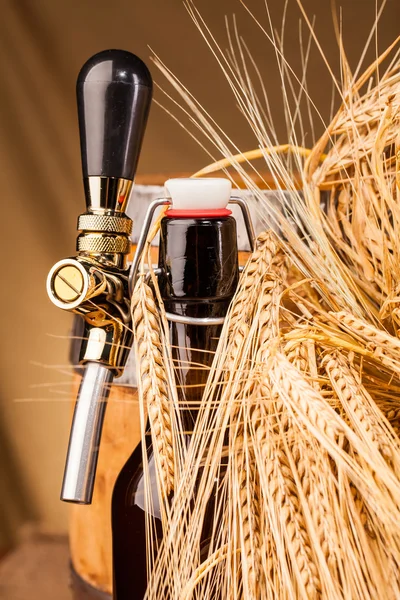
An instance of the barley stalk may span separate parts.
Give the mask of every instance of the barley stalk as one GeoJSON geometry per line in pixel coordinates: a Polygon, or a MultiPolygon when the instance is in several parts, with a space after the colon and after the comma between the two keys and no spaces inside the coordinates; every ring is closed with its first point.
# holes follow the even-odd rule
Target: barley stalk
{"type": "Polygon", "coordinates": [[[358,335],[366,342],[367,342],[377,357],[379,357],[386,352],[392,356],[395,360],[398,359],[400,351],[400,341],[386,332],[363,320],[355,317],[351,314],[345,311],[342,311],[337,313],[330,313],[337,321],[341,326],[346,328],[358,335]]]}
{"type": "MultiPolygon", "coordinates": [[[[316,443],[312,444],[293,421],[290,426],[295,439],[291,449],[292,454],[304,495],[307,501],[314,524],[319,544],[327,565],[330,570],[333,580],[337,574],[337,551],[338,539],[336,533],[334,516],[332,512],[332,507],[326,495],[327,483],[332,475],[331,468],[327,454],[321,450],[316,443]]],[[[302,342],[294,341],[286,344],[284,350],[288,360],[302,373],[309,376],[312,369],[314,378],[316,377],[315,350],[313,342],[307,341],[302,342]]],[[[318,382],[314,381],[314,389],[319,389],[318,382]]]]}
{"type": "MultiPolygon", "coordinates": [[[[280,529],[274,531],[271,527],[271,507],[269,497],[265,492],[270,490],[269,480],[267,474],[266,466],[274,452],[274,443],[271,436],[275,417],[268,412],[273,412],[272,407],[269,403],[266,409],[265,400],[253,406],[251,412],[251,438],[253,439],[256,463],[264,496],[259,495],[260,517],[260,528],[261,560],[266,598],[273,600],[286,595],[283,582],[284,575],[287,570],[278,557],[278,549],[283,541],[280,529]]],[[[266,398],[270,398],[270,389],[266,398]]]]}
{"type": "Polygon", "coordinates": [[[372,539],[376,539],[376,535],[373,526],[373,520],[364,500],[360,492],[354,484],[350,483],[350,490],[353,498],[355,510],[359,517],[361,524],[364,528],[367,533],[372,539]]]}
{"type": "MultiPolygon", "coordinates": [[[[269,506],[270,518],[275,524],[271,533],[275,536],[275,544],[278,549],[281,545],[281,537],[285,538],[285,544],[286,550],[292,561],[291,567],[288,567],[289,572],[293,571],[296,575],[293,582],[294,587],[300,595],[309,598],[321,598],[321,585],[309,537],[291,468],[285,453],[272,442],[273,431],[286,431],[290,422],[284,406],[277,397],[272,402],[271,389],[268,381],[265,377],[259,387],[264,397],[270,398],[268,406],[258,405],[251,413],[255,439],[261,447],[260,452],[263,460],[266,477],[266,483],[273,506],[269,506]]],[[[269,580],[271,579],[270,573],[266,572],[269,580]]]]}
{"type": "Polygon", "coordinates": [[[372,399],[367,398],[365,391],[354,368],[345,359],[339,352],[334,352],[326,355],[323,360],[323,364],[332,384],[339,398],[352,419],[357,419],[357,423],[365,433],[370,443],[374,444],[388,461],[391,461],[393,457],[392,447],[382,427],[379,418],[371,411],[370,407],[372,399]]]}
{"type": "Polygon", "coordinates": [[[332,411],[323,399],[320,393],[311,386],[300,372],[285,359],[277,354],[273,368],[273,372],[272,385],[274,394],[283,398],[290,399],[290,405],[294,407],[298,406],[311,425],[323,434],[335,444],[339,435],[343,432],[342,426],[338,420],[332,418],[332,411]]]}
{"type": "Polygon", "coordinates": [[[249,600],[256,600],[259,596],[259,590],[262,585],[260,581],[260,566],[261,562],[260,549],[260,506],[257,487],[255,480],[254,463],[248,455],[246,450],[247,445],[243,436],[237,437],[236,452],[238,458],[235,470],[238,476],[239,512],[240,524],[239,528],[241,533],[242,541],[242,572],[244,572],[244,589],[249,600]]]}
{"type": "MultiPolygon", "coordinates": [[[[377,408],[375,412],[372,411],[373,402],[362,385],[359,377],[354,368],[344,356],[338,352],[326,354],[322,362],[337,395],[350,418],[350,423],[357,432],[361,429],[366,438],[367,443],[375,446],[382,454],[392,469],[396,456],[392,441],[382,426],[383,414],[381,416],[377,408]]],[[[355,485],[350,482],[350,489],[353,496],[355,510],[358,512],[361,523],[370,537],[376,539],[374,528],[374,519],[362,495],[355,485]]]]}
{"type": "MultiPolygon", "coordinates": [[[[251,352],[256,354],[255,363],[263,360],[263,355],[271,337],[277,335],[279,318],[279,299],[282,292],[282,278],[285,278],[287,273],[284,256],[273,232],[267,232],[258,238],[259,249],[254,252],[243,274],[244,295],[241,290],[234,300],[228,319],[228,324],[230,337],[227,352],[226,366],[229,371],[233,368],[237,368],[237,357],[241,355],[244,344],[251,330],[245,321],[251,317],[257,325],[257,338],[251,352]],[[253,302],[248,298],[251,289],[253,302]],[[246,273],[249,266],[250,276],[246,273]],[[254,276],[253,272],[257,272],[257,277],[254,276]],[[239,326],[235,325],[238,321],[239,326]]],[[[241,411],[241,404],[246,403],[246,399],[252,391],[254,386],[254,379],[246,377],[246,372],[242,372],[242,376],[235,387],[235,401],[232,416],[232,423],[236,420],[241,411]]],[[[253,361],[249,361],[243,365],[251,369],[253,361]]]]}
{"type": "Polygon", "coordinates": [[[270,490],[270,494],[274,504],[273,511],[277,514],[286,539],[287,551],[291,558],[293,569],[298,571],[301,583],[304,588],[304,592],[300,592],[304,597],[311,600],[321,598],[321,585],[318,575],[318,570],[315,563],[310,541],[302,512],[295,483],[287,458],[282,450],[276,450],[267,462],[266,469],[270,490]]]}
{"type": "Polygon", "coordinates": [[[254,309],[254,304],[257,300],[257,294],[265,277],[271,270],[277,267],[281,267],[284,257],[275,233],[271,231],[267,231],[258,237],[256,243],[256,249],[252,254],[243,271],[238,288],[238,291],[233,300],[227,318],[229,325],[229,334],[232,346],[231,350],[232,356],[236,355],[249,331],[248,321],[251,319],[254,309]]]}
{"type": "Polygon", "coordinates": [[[137,353],[139,376],[138,389],[146,404],[150,426],[155,457],[157,462],[162,494],[166,499],[174,488],[174,465],[173,444],[170,413],[170,406],[168,396],[168,383],[164,367],[162,345],[160,334],[160,319],[151,288],[145,282],[143,277],[140,277],[132,296],[131,305],[133,324],[137,353]]]}
{"type": "MultiPolygon", "coordinates": [[[[332,577],[337,576],[337,553],[338,541],[334,516],[331,505],[327,496],[327,483],[333,475],[327,455],[319,449],[317,444],[312,445],[308,440],[303,438],[293,444],[292,453],[304,495],[307,501],[316,531],[318,541],[327,565],[331,571],[332,577]]],[[[299,435],[295,437],[303,437],[299,435]]]]}
{"type": "Polygon", "coordinates": [[[303,342],[295,340],[296,341],[290,341],[285,345],[284,350],[285,354],[287,358],[300,372],[307,373],[309,369],[309,359],[307,345],[303,342]]]}

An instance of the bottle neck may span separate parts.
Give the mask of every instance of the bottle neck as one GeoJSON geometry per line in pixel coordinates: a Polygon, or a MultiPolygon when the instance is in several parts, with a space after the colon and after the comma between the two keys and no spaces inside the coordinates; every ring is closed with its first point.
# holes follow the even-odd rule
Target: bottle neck
{"type": "Polygon", "coordinates": [[[238,279],[238,257],[236,223],[230,216],[224,218],[206,219],[178,218],[164,218],[161,223],[159,257],[159,267],[161,271],[159,278],[160,291],[167,311],[178,315],[198,318],[213,317],[223,317],[236,290],[238,279]]]}
{"type": "MultiPolygon", "coordinates": [[[[191,318],[224,317],[237,288],[238,278],[238,257],[236,223],[231,216],[212,219],[174,218],[163,218],[161,225],[159,263],[160,270],[159,285],[162,298],[167,312],[191,318]]],[[[204,325],[170,322],[170,338],[175,365],[179,399],[188,406],[183,414],[186,426],[192,429],[220,336],[222,325],[204,325]]]]}

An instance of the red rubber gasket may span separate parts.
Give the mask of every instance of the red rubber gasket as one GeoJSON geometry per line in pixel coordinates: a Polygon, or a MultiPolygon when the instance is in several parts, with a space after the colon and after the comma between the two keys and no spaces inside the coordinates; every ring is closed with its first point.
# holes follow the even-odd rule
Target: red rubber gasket
{"type": "Polygon", "coordinates": [[[224,208],[225,209],[213,209],[197,210],[175,209],[168,209],[166,213],[166,217],[175,218],[210,218],[227,217],[233,213],[228,209],[224,208]]]}

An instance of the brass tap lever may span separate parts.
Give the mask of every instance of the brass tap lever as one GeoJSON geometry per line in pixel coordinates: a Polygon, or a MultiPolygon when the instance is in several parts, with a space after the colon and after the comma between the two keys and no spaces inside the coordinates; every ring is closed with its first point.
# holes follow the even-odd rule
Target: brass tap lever
{"type": "Polygon", "coordinates": [[[59,261],[50,270],[47,281],[47,291],[52,302],[58,307],[81,315],[86,325],[80,351],[80,363],[86,366],[75,407],[61,496],[66,501],[88,504],[92,498],[98,451],[107,398],[114,377],[122,374],[132,342],[127,257],[131,247],[130,240],[132,221],[125,213],[133,183],[152,97],[152,78],[146,66],[136,55],[118,50],[108,50],[95,55],[87,61],[80,71],[77,82],[77,96],[86,210],[78,219],[77,256],[59,261]]]}

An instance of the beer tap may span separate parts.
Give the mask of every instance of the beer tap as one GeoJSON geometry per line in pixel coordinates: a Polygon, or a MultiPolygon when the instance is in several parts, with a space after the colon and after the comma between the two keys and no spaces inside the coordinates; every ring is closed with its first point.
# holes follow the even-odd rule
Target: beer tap
{"type": "Polygon", "coordinates": [[[122,374],[132,342],[127,256],[131,249],[130,237],[133,221],[125,214],[134,179],[152,96],[152,78],[145,64],[133,54],[119,50],[107,50],[94,55],[83,66],[77,79],[77,97],[86,210],[78,219],[77,256],[59,261],[50,270],[47,281],[47,291],[52,302],[58,307],[78,314],[84,319],[84,331],[80,352],[80,363],[85,367],[74,411],[61,495],[61,500],[89,505],[92,499],[100,439],[109,390],[114,378],[122,374]]]}

